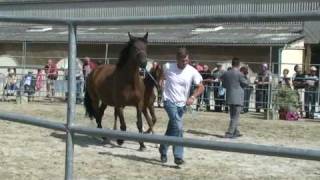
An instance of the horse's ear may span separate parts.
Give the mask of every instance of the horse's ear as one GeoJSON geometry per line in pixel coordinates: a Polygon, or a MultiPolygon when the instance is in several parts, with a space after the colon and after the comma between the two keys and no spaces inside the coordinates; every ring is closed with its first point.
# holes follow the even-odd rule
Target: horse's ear
{"type": "Polygon", "coordinates": [[[134,39],[134,38],[130,33],[129,31],[128,33],[129,39],[130,41],[134,39]]]}
{"type": "Polygon", "coordinates": [[[146,42],[148,41],[148,32],[143,36],[145,37],[143,37],[146,42]]]}

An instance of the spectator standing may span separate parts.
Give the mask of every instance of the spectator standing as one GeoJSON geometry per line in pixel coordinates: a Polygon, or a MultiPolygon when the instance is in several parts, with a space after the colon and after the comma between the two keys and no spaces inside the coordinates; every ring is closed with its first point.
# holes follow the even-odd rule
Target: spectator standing
{"type": "Polygon", "coordinates": [[[297,92],[299,96],[300,106],[300,116],[303,117],[303,106],[305,90],[306,85],[305,78],[305,74],[303,73],[302,66],[297,64],[294,68],[295,74],[293,76],[293,86],[294,88],[297,92]]]}
{"type": "Polygon", "coordinates": [[[15,68],[8,68],[8,74],[6,80],[5,86],[4,89],[6,89],[7,93],[6,95],[9,96],[13,96],[17,89],[17,84],[16,86],[17,81],[17,78],[15,68]]]}
{"type": "Polygon", "coordinates": [[[221,77],[223,87],[226,88],[226,102],[229,106],[230,116],[230,120],[229,127],[225,135],[226,138],[235,138],[241,136],[240,132],[238,129],[239,120],[240,114],[244,101],[244,87],[248,86],[248,82],[245,77],[244,74],[239,71],[240,66],[240,62],[238,58],[233,58],[232,61],[232,69],[224,73],[221,77]]]}
{"type": "Polygon", "coordinates": [[[41,91],[41,90],[43,86],[44,77],[42,69],[37,69],[36,80],[36,85],[35,90],[37,91],[41,91]]]}
{"type": "Polygon", "coordinates": [[[44,68],[45,70],[47,80],[46,83],[47,97],[49,98],[55,96],[55,81],[57,80],[58,76],[58,70],[56,65],[53,61],[52,59],[48,59],[48,63],[46,64],[44,68]]]}
{"type": "Polygon", "coordinates": [[[222,112],[222,106],[224,105],[225,99],[225,93],[221,83],[221,79],[220,78],[225,71],[222,67],[222,64],[218,63],[220,64],[217,64],[217,69],[212,73],[213,77],[213,81],[214,95],[215,106],[214,108],[215,112],[222,112]]]}
{"type": "Polygon", "coordinates": [[[306,77],[305,96],[305,102],[304,109],[306,114],[306,118],[314,118],[315,109],[315,105],[317,100],[317,91],[318,87],[319,79],[317,75],[317,69],[315,66],[311,66],[310,69],[310,75],[309,73],[306,77]]]}
{"type": "Polygon", "coordinates": [[[283,71],[283,75],[280,79],[279,83],[281,86],[285,86],[286,87],[291,88],[291,82],[290,84],[291,79],[292,78],[288,77],[289,71],[288,69],[284,69],[283,71]]]}
{"type": "Polygon", "coordinates": [[[83,85],[84,83],[83,66],[82,67],[80,63],[77,59],[76,70],[76,102],[77,104],[81,104],[83,100],[83,85]]]}
{"type": "Polygon", "coordinates": [[[86,80],[89,74],[95,69],[97,65],[93,62],[91,60],[89,57],[85,57],[84,60],[84,62],[82,68],[84,80],[84,88],[83,88],[85,91],[86,84],[86,80]]]}
{"type": "Polygon", "coordinates": [[[36,79],[33,75],[33,72],[30,70],[27,75],[24,76],[23,79],[22,83],[24,91],[24,93],[26,93],[28,97],[28,101],[30,101],[32,96],[34,95],[35,91],[36,79]]]}
{"type": "MultiPolygon", "coordinates": [[[[189,54],[186,48],[180,48],[176,55],[176,63],[169,63],[165,65],[164,72],[165,80],[163,94],[164,104],[164,108],[168,115],[169,119],[165,135],[170,136],[183,137],[183,121],[182,117],[185,110],[185,105],[191,105],[199,95],[203,92],[204,88],[202,84],[202,78],[198,71],[196,71],[193,67],[189,65],[189,54]],[[189,93],[192,82],[196,85],[193,93],[189,98],[189,93]]],[[[179,165],[184,163],[183,156],[183,146],[173,146],[174,159],[175,164],[179,165]]],[[[161,144],[159,150],[161,157],[161,162],[167,162],[167,157],[168,145],[164,144],[161,144]]]]}
{"type": "Polygon", "coordinates": [[[249,85],[250,81],[248,75],[248,67],[244,66],[240,68],[240,72],[244,75],[244,77],[248,83],[248,84],[244,86],[244,100],[243,113],[247,113],[249,111],[250,99],[251,94],[253,90],[253,87],[249,85]]]}
{"type": "Polygon", "coordinates": [[[203,81],[202,80],[204,87],[204,91],[198,99],[197,107],[197,111],[198,110],[201,104],[201,102],[204,102],[206,107],[206,111],[210,111],[210,90],[213,80],[211,73],[211,72],[208,65],[204,65],[203,67],[203,71],[200,72],[200,73],[202,77],[203,81]]]}
{"type": "Polygon", "coordinates": [[[271,73],[268,69],[268,65],[265,63],[261,65],[261,69],[257,76],[255,81],[256,87],[256,112],[260,112],[260,109],[264,109],[264,110],[268,108],[268,97],[269,85],[271,85],[272,78],[272,74],[271,73]]]}

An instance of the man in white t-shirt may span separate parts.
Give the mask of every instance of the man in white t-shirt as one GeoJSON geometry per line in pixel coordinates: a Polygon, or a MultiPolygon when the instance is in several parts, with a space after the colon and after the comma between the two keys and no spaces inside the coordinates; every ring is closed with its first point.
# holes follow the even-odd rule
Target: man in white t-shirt
{"type": "MultiPolygon", "coordinates": [[[[183,121],[182,116],[185,110],[185,105],[191,105],[200,94],[204,91],[204,87],[202,84],[202,78],[200,74],[196,69],[189,65],[189,54],[186,48],[179,48],[176,57],[176,63],[169,63],[164,66],[165,81],[163,93],[164,107],[168,115],[169,119],[167,129],[165,135],[170,136],[183,137],[183,121]],[[196,87],[191,96],[189,97],[190,90],[192,83],[195,84],[196,87]]],[[[179,165],[184,163],[183,156],[183,146],[173,146],[173,152],[175,160],[174,159],[175,164],[179,165]]],[[[161,162],[167,162],[167,157],[168,145],[161,144],[159,150],[161,157],[161,162]]]]}

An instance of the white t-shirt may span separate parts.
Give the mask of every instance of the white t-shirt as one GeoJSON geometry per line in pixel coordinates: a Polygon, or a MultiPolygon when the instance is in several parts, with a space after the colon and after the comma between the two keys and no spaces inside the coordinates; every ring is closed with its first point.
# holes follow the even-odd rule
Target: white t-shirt
{"type": "Polygon", "coordinates": [[[178,106],[185,106],[190,90],[192,83],[196,85],[200,84],[202,80],[202,76],[200,74],[196,69],[189,65],[187,65],[184,69],[180,69],[177,67],[177,63],[166,63],[164,69],[165,81],[164,86],[163,97],[165,101],[168,100],[174,103],[178,106]]]}

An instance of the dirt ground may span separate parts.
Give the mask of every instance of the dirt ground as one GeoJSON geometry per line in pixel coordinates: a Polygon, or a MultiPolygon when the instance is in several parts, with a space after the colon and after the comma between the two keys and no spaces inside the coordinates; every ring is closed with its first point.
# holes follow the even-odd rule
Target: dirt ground
{"type": "MultiPolygon", "coordinates": [[[[82,135],[76,135],[75,142],[74,171],[74,179],[84,180],[91,179],[141,179],[150,180],[154,179],[173,180],[206,179],[226,179],[230,180],[243,179],[312,179],[316,180],[320,179],[320,162],[285,158],[263,156],[185,148],[185,156],[186,164],[179,168],[174,165],[171,148],[168,155],[168,163],[162,164],[159,160],[159,154],[155,144],[147,143],[147,150],[143,152],[138,151],[139,143],[126,141],[123,146],[103,145],[99,138],[82,135]]],[[[65,141],[65,136],[63,132],[5,121],[0,121],[0,179],[29,179],[64,179],[65,141]]],[[[302,120],[297,122],[293,122],[276,120],[272,121],[262,120],[261,115],[254,113],[242,115],[240,129],[245,136],[231,140],[217,137],[224,134],[228,124],[228,117],[227,113],[197,112],[192,114],[188,113],[184,116],[185,137],[212,140],[274,145],[304,148],[320,149],[320,122],[302,120]]],[[[66,104],[35,103],[18,105],[11,102],[0,102],[0,110],[36,116],[59,122],[65,122],[66,104]]],[[[84,108],[80,104],[76,110],[77,115],[76,123],[88,127],[96,127],[95,123],[84,116],[84,108]]],[[[155,127],[157,134],[163,134],[166,127],[167,117],[163,109],[157,108],[158,122],[155,127]]],[[[135,117],[135,111],[131,108],[126,108],[125,113],[129,131],[136,132],[135,117]]],[[[103,122],[104,128],[111,128],[113,124],[113,109],[108,107],[103,122]]]]}

